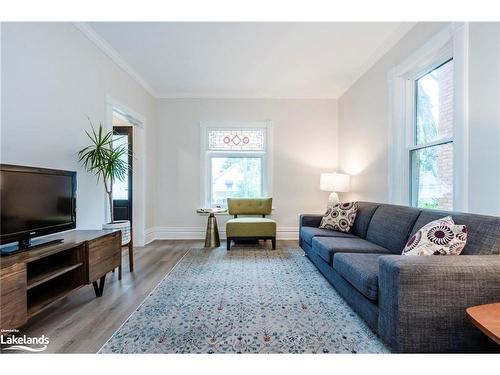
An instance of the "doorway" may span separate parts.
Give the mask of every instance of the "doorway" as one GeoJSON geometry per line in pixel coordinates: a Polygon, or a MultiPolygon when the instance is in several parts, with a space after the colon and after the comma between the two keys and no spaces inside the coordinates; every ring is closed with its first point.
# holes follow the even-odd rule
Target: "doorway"
{"type": "MultiPolygon", "coordinates": [[[[133,150],[133,155],[128,160],[129,164],[132,168],[132,172],[127,176],[125,185],[122,190],[127,193],[116,196],[114,201],[117,208],[113,216],[118,218],[125,213],[133,225],[131,229],[134,245],[139,246],[144,246],[145,242],[146,200],[145,194],[146,190],[146,179],[144,178],[146,169],[146,149],[145,145],[146,117],[140,113],[129,107],[109,95],[106,98],[107,103],[106,120],[108,130],[115,130],[119,133],[127,133],[119,137],[126,137],[125,142],[128,144],[129,150],[133,150]],[[118,129],[123,127],[126,129],[118,129]]],[[[125,181],[115,182],[115,187],[120,183],[124,183],[125,181]]]]}
{"type": "Polygon", "coordinates": [[[115,181],[113,185],[113,216],[114,220],[129,220],[132,228],[132,220],[133,214],[132,210],[133,204],[133,124],[124,116],[117,112],[113,111],[112,121],[113,127],[113,143],[114,147],[118,147],[124,145],[128,148],[128,155],[123,155],[123,160],[127,165],[128,172],[122,180],[115,181]]]}

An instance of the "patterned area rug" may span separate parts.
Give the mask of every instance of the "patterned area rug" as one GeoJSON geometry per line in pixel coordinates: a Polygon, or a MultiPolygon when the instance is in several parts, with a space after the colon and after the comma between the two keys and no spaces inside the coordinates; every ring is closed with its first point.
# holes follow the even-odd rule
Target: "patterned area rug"
{"type": "Polygon", "coordinates": [[[343,300],[303,254],[301,249],[279,249],[275,251],[252,247],[239,246],[228,252],[221,248],[212,250],[192,249],[184,257],[99,351],[101,353],[383,353],[389,351],[377,337],[343,300]]]}

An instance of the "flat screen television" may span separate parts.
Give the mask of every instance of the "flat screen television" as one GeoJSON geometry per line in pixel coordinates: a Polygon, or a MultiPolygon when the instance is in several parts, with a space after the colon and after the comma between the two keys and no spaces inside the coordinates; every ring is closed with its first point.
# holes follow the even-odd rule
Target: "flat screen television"
{"type": "MultiPolygon", "coordinates": [[[[0,209],[1,215],[0,238],[0,245],[15,242],[14,246],[1,246],[0,253],[4,255],[50,242],[43,239],[32,241],[33,238],[76,228],[76,172],[32,167],[0,164],[0,209]]],[[[51,239],[50,243],[58,240],[51,239]]]]}

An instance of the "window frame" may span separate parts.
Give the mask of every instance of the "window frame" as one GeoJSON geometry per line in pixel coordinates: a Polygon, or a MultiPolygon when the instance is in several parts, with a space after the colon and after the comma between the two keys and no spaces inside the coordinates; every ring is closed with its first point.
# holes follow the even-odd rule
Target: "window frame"
{"type": "Polygon", "coordinates": [[[200,143],[201,169],[200,173],[201,189],[200,203],[202,208],[211,208],[212,194],[212,180],[211,159],[217,157],[253,157],[260,158],[262,169],[261,185],[262,197],[272,196],[272,165],[273,161],[272,150],[272,121],[252,122],[205,121],[200,122],[200,123],[200,143]],[[231,150],[225,151],[221,150],[213,151],[209,150],[209,139],[208,134],[209,130],[223,130],[228,128],[235,129],[244,129],[248,130],[253,129],[265,129],[264,151],[259,151],[231,150]]]}
{"type": "Polygon", "coordinates": [[[453,82],[454,86],[453,105],[453,210],[467,212],[468,208],[469,174],[469,134],[468,111],[468,96],[469,32],[469,25],[465,22],[453,22],[443,28],[397,65],[390,69],[387,75],[388,83],[388,163],[388,202],[395,204],[408,205],[413,205],[411,186],[411,174],[412,168],[410,154],[410,148],[415,148],[415,112],[416,108],[415,95],[415,80],[436,68],[449,59],[453,57],[454,65],[453,82]]]}
{"type": "MultiPolygon", "coordinates": [[[[410,164],[409,171],[409,189],[410,205],[414,207],[418,208],[418,189],[416,175],[417,175],[416,160],[415,156],[417,151],[433,147],[451,143],[453,146],[454,138],[454,133],[455,129],[453,129],[453,136],[443,138],[430,142],[422,143],[418,144],[417,135],[418,130],[417,121],[418,80],[437,69],[454,60],[453,55],[449,56],[447,52],[442,57],[431,64],[427,70],[417,76],[410,78],[413,84],[413,90],[408,93],[413,96],[412,121],[409,122],[412,128],[411,142],[407,147],[408,156],[410,164]]],[[[454,190],[455,181],[453,181],[453,188],[454,190]]],[[[453,200],[455,195],[453,191],[453,200]]],[[[453,83],[455,86],[455,79],[453,83]]]]}

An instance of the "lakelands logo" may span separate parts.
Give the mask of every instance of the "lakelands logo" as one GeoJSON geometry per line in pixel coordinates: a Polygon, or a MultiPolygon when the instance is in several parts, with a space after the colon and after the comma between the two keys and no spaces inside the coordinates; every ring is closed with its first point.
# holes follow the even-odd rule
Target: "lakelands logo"
{"type": "Polygon", "coordinates": [[[18,330],[1,330],[2,334],[0,336],[0,343],[2,346],[9,345],[1,350],[4,351],[18,351],[37,352],[41,352],[46,350],[49,343],[49,338],[44,335],[37,337],[32,337],[24,335],[20,336],[14,336],[13,333],[18,333],[18,330]]]}

